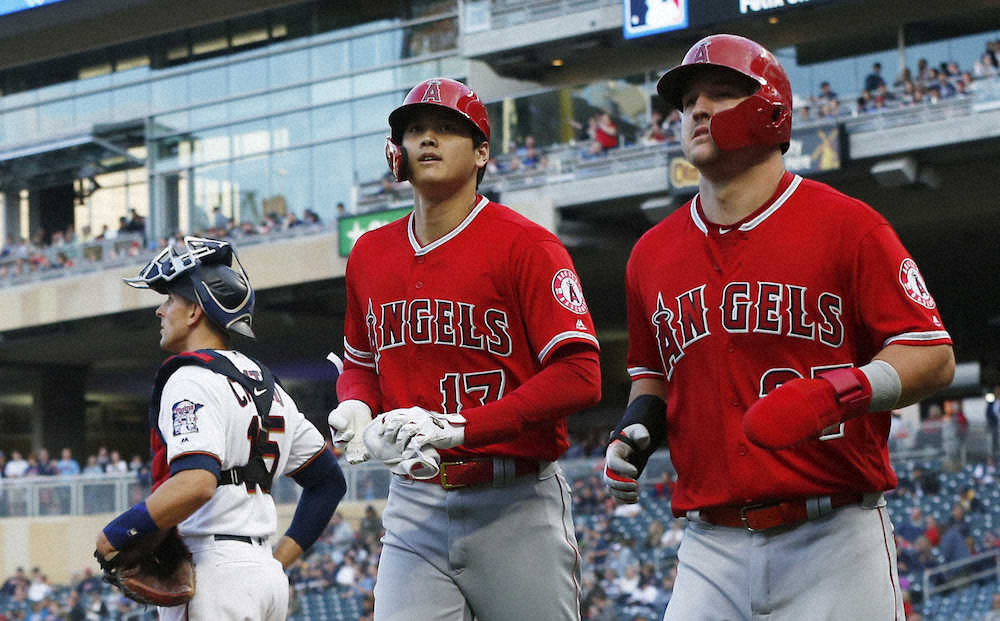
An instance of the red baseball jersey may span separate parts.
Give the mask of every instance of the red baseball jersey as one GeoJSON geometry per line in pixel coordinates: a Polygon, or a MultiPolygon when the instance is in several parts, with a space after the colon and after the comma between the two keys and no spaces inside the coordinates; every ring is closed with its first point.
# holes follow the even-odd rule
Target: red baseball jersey
{"type": "MultiPolygon", "coordinates": [[[[413,406],[450,414],[498,400],[538,372],[556,349],[571,343],[584,343],[598,350],[594,327],[574,267],[566,250],[554,235],[508,208],[481,197],[473,210],[454,231],[424,247],[415,239],[413,214],[361,236],[350,255],[346,272],[347,298],[344,350],[346,368],[366,369],[376,375],[383,411],[413,406]]],[[[568,447],[565,417],[527,427],[516,440],[470,449],[463,447],[441,452],[443,457],[477,454],[556,460],[568,447]]]]}
{"type": "Polygon", "coordinates": [[[877,491],[895,488],[897,481],[887,454],[890,413],[873,413],[827,430],[823,436],[792,449],[771,452],[751,444],[742,430],[742,417],[751,404],[782,383],[796,377],[810,377],[832,368],[866,364],[887,344],[932,345],[952,343],[916,265],[886,220],[870,207],[827,186],[786,172],[772,198],[742,221],[725,227],[707,221],[696,197],[646,233],[633,249],[626,271],[629,338],[628,371],[632,379],[657,378],[665,381],[668,398],[668,442],[678,478],[671,506],[676,515],[704,507],[823,495],[845,491],[877,491]]]}

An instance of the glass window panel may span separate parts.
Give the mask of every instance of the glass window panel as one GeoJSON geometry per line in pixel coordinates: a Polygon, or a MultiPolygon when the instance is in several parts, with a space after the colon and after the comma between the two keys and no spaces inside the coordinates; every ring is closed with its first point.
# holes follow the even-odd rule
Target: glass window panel
{"type": "Polygon", "coordinates": [[[221,67],[202,71],[195,72],[189,75],[189,87],[193,103],[198,102],[207,102],[224,98],[227,94],[227,75],[225,67],[221,67]]]}
{"type": "Polygon", "coordinates": [[[114,115],[116,120],[144,117],[149,114],[150,96],[150,88],[148,83],[118,88],[112,92],[114,115]]]}
{"type": "Polygon", "coordinates": [[[90,95],[82,96],[76,98],[76,125],[80,126],[109,121],[112,117],[111,94],[111,90],[105,90],[90,95]]]}
{"type": "Polygon", "coordinates": [[[6,95],[2,99],[3,105],[7,110],[18,106],[37,102],[38,98],[38,90],[30,90],[6,95]]]}
{"type": "Polygon", "coordinates": [[[232,212],[232,184],[230,180],[230,167],[229,163],[219,165],[199,167],[192,171],[193,179],[193,200],[190,219],[193,230],[200,230],[205,231],[213,226],[215,208],[219,209],[228,217],[232,212]]]}
{"type": "Polygon", "coordinates": [[[313,119],[312,123],[314,139],[320,141],[345,136],[351,133],[351,110],[350,103],[346,102],[319,107],[312,110],[313,119]]]}
{"type": "Polygon", "coordinates": [[[267,76],[267,59],[262,58],[254,60],[246,61],[233,64],[227,67],[229,74],[229,95],[240,95],[245,93],[254,92],[266,89],[268,85],[267,76]]]}
{"type": "Polygon", "coordinates": [[[272,110],[276,111],[304,107],[309,105],[309,100],[310,88],[306,86],[292,89],[286,89],[274,92],[270,95],[272,110]]]}
{"type": "MultiPolygon", "coordinates": [[[[38,89],[38,97],[39,101],[47,101],[58,98],[67,97],[74,94],[74,87],[78,84],[82,84],[91,85],[88,80],[83,82],[65,82],[48,86],[38,89]]],[[[80,92],[78,89],[76,92],[80,92]]]]}
{"type": "Polygon", "coordinates": [[[303,111],[271,118],[272,140],[272,149],[282,149],[306,143],[313,139],[310,130],[310,116],[308,111],[303,111]]]}
{"type": "Polygon", "coordinates": [[[233,155],[236,157],[264,152],[270,149],[270,134],[267,120],[259,120],[232,126],[233,146],[233,155]]]}
{"type": "Polygon", "coordinates": [[[355,133],[362,133],[379,130],[388,130],[388,115],[402,100],[396,92],[383,95],[351,101],[355,133]]]}
{"type": "Polygon", "coordinates": [[[377,92],[385,91],[394,88],[395,84],[394,76],[395,70],[390,68],[382,70],[368,72],[354,77],[354,95],[358,97],[377,92]]]}
{"type": "Polygon", "coordinates": [[[247,222],[260,223],[263,219],[263,202],[269,195],[268,157],[264,156],[258,156],[233,162],[232,169],[233,216],[237,222],[247,222]]]}
{"type": "Polygon", "coordinates": [[[400,29],[396,29],[382,32],[375,34],[376,52],[376,65],[380,65],[393,64],[400,59],[404,57],[404,44],[403,46],[404,32],[400,29]]]}
{"type": "Polygon", "coordinates": [[[334,101],[339,101],[351,98],[352,94],[351,87],[351,78],[340,78],[314,84],[311,87],[311,100],[314,105],[334,101]]]}
{"type": "Polygon", "coordinates": [[[153,109],[157,112],[182,107],[188,104],[188,85],[187,76],[182,75],[174,77],[158,80],[152,83],[153,109]]]}
{"type": "Polygon", "coordinates": [[[47,135],[56,134],[67,131],[74,126],[74,105],[71,99],[40,105],[38,111],[39,130],[43,134],[47,135]]]}
{"type": "Polygon", "coordinates": [[[222,128],[211,130],[201,131],[193,138],[194,156],[194,161],[198,163],[210,161],[216,161],[230,157],[230,146],[228,128],[222,128]]]}
{"type": "Polygon", "coordinates": [[[401,88],[408,89],[420,82],[426,79],[439,76],[439,65],[438,61],[424,61],[426,62],[415,63],[399,66],[394,69],[395,75],[395,86],[401,88]]]}
{"type": "Polygon", "coordinates": [[[864,76],[858,76],[854,59],[850,58],[845,58],[815,65],[815,79],[820,82],[829,81],[832,89],[843,102],[851,98],[857,96],[860,92],[864,76]]]}
{"type": "Polygon", "coordinates": [[[309,77],[309,61],[308,50],[297,50],[292,52],[275,55],[269,58],[269,67],[271,83],[271,87],[274,88],[307,81],[309,77]]]}
{"type": "Polygon", "coordinates": [[[187,131],[190,127],[190,115],[188,111],[156,116],[153,123],[154,127],[154,134],[159,135],[163,135],[187,131]]]}
{"type": "Polygon", "coordinates": [[[285,213],[292,212],[301,219],[304,214],[304,210],[311,207],[311,149],[297,149],[273,153],[271,164],[271,189],[272,195],[268,204],[274,208],[268,211],[275,211],[282,215],[281,207],[284,206],[285,213]]]}
{"type": "Polygon", "coordinates": [[[469,72],[469,60],[457,55],[443,58],[440,61],[440,71],[439,75],[448,76],[456,78],[463,78],[467,76],[469,72]]]}
{"type": "Polygon", "coordinates": [[[156,152],[156,169],[167,169],[191,165],[192,151],[192,145],[190,139],[175,136],[161,139],[157,141],[155,146],[156,152]]]}
{"type": "Polygon", "coordinates": [[[362,184],[374,182],[380,179],[387,171],[385,156],[385,133],[380,133],[353,139],[355,162],[355,179],[357,183],[362,184]]]}
{"type": "Polygon", "coordinates": [[[227,105],[229,109],[229,116],[232,120],[262,116],[267,114],[271,109],[271,95],[265,94],[256,96],[243,98],[231,101],[227,105]]]}
{"type": "Polygon", "coordinates": [[[455,49],[457,40],[457,19],[453,18],[433,22],[415,25],[405,31],[405,57],[415,57],[455,49]]]}
{"type": "Polygon", "coordinates": [[[366,69],[378,65],[377,52],[378,43],[376,39],[376,35],[367,35],[350,40],[350,50],[351,68],[355,70],[366,69]]]}
{"type": "Polygon", "coordinates": [[[344,73],[349,70],[349,49],[347,41],[337,41],[315,47],[310,49],[311,63],[311,71],[314,78],[344,73]]]}
{"type": "Polygon", "coordinates": [[[190,113],[191,127],[201,127],[210,125],[223,123],[229,120],[229,111],[230,105],[226,103],[191,109],[190,113]]]}
{"type": "Polygon", "coordinates": [[[352,141],[348,140],[320,145],[313,148],[313,208],[326,223],[336,220],[336,205],[339,202],[349,206],[354,181],[353,176],[354,171],[352,141]]]}

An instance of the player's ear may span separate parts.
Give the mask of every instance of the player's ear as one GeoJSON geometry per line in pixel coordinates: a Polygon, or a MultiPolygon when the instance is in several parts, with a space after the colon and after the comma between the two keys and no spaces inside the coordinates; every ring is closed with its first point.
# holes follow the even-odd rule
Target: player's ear
{"type": "Polygon", "coordinates": [[[188,305],[186,312],[186,324],[190,327],[192,327],[198,323],[202,318],[206,318],[204,311],[199,304],[186,300],[185,301],[188,305]]]}
{"type": "Polygon", "coordinates": [[[489,160],[490,156],[490,146],[488,140],[483,140],[474,148],[475,156],[475,163],[478,168],[484,168],[489,160]]]}

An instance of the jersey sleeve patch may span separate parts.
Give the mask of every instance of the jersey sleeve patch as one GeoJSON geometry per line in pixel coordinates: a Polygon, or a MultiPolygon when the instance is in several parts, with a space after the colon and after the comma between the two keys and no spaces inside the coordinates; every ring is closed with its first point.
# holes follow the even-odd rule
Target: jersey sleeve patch
{"type": "Polygon", "coordinates": [[[172,427],[174,436],[184,435],[198,432],[197,419],[197,411],[204,406],[202,404],[193,402],[186,399],[174,403],[172,407],[172,427]]]}
{"type": "Polygon", "coordinates": [[[927,287],[920,272],[912,258],[908,257],[902,261],[899,271],[899,281],[905,292],[908,297],[915,302],[928,309],[934,309],[936,304],[927,287]]]}
{"type": "Polygon", "coordinates": [[[582,292],[582,288],[576,275],[572,270],[566,268],[558,270],[552,280],[552,293],[561,306],[574,313],[582,315],[587,313],[588,308],[582,292]]]}

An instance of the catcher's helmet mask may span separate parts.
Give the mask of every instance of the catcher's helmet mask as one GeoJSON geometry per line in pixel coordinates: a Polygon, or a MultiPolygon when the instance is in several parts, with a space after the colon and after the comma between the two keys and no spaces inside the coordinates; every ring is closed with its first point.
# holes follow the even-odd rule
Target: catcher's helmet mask
{"type": "Polygon", "coordinates": [[[138,277],[124,279],[128,285],[138,288],[148,288],[163,294],[173,292],[200,306],[212,323],[224,331],[255,338],[252,328],[255,294],[246,271],[229,242],[186,235],[183,250],[170,246],[166,247],[142,269],[138,277]],[[238,272],[232,266],[234,257],[239,268],[238,272]]]}
{"type": "Polygon", "coordinates": [[[683,109],[681,98],[692,76],[709,68],[722,70],[741,77],[754,91],[747,99],[732,108],[713,115],[710,126],[711,135],[717,146],[724,151],[736,150],[755,145],[764,146],[780,145],[783,154],[789,148],[792,120],[792,95],[790,83],[784,69],[772,53],[752,40],[735,35],[719,34],[704,38],[691,47],[680,64],[666,72],[658,81],[657,91],[666,102],[679,110],[683,109]]]}
{"type": "MultiPolygon", "coordinates": [[[[490,128],[488,114],[484,105],[470,88],[458,81],[446,78],[432,78],[422,82],[409,91],[402,104],[391,112],[388,119],[391,133],[386,139],[386,156],[389,167],[398,183],[409,179],[410,172],[407,165],[407,154],[403,145],[403,136],[411,115],[417,108],[424,107],[443,108],[453,112],[470,125],[473,131],[472,137],[475,148],[490,139],[490,128]]],[[[483,166],[478,173],[477,182],[481,182],[486,170],[483,166]]]]}

